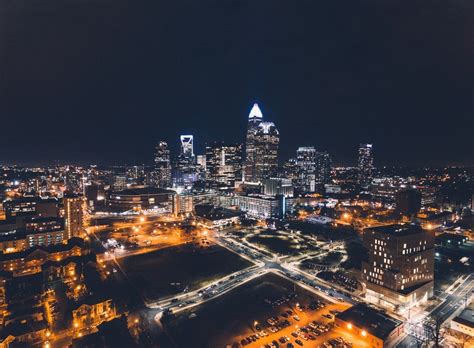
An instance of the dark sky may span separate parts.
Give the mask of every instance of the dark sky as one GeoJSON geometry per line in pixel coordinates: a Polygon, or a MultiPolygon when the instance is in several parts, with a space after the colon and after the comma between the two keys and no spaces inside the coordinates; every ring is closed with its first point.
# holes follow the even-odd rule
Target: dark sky
{"type": "Polygon", "coordinates": [[[254,101],[260,102],[265,119],[274,121],[281,132],[281,153],[283,159],[292,155],[298,145],[312,145],[330,152],[336,163],[354,163],[358,144],[364,142],[374,142],[377,164],[435,165],[450,164],[474,164],[474,2],[470,0],[329,0],[246,0],[0,0],[0,163],[50,163],[55,160],[63,161],[140,163],[152,160],[154,143],[164,139],[176,146],[179,134],[194,133],[197,153],[208,140],[243,141],[248,111],[254,101]]]}

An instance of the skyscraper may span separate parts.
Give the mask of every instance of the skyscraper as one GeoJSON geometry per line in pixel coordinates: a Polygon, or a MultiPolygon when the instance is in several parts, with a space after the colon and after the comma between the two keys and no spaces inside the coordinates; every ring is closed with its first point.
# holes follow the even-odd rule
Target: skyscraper
{"type": "Polygon", "coordinates": [[[325,152],[317,152],[315,160],[315,175],[316,183],[321,184],[326,184],[330,182],[331,178],[331,158],[329,153],[325,152]]]}
{"type": "Polygon", "coordinates": [[[64,239],[66,240],[79,235],[83,228],[83,206],[84,202],[83,197],[73,194],[67,194],[63,197],[64,215],[65,220],[64,239]]]}
{"type": "Polygon", "coordinates": [[[273,122],[264,122],[262,113],[257,104],[254,104],[249,114],[246,142],[245,176],[245,180],[251,182],[258,182],[263,179],[272,176],[275,172],[278,166],[278,158],[279,132],[273,122]]]}
{"type": "Polygon", "coordinates": [[[214,142],[206,146],[206,161],[207,179],[212,185],[232,187],[234,186],[235,182],[241,180],[242,174],[242,144],[227,144],[216,142],[214,142]]]}
{"type": "Polygon", "coordinates": [[[182,135],[180,136],[181,146],[181,154],[188,158],[193,158],[194,156],[193,139],[193,135],[182,135]]]}
{"type": "Polygon", "coordinates": [[[367,187],[371,184],[373,175],[373,161],[372,144],[361,144],[359,148],[358,171],[358,181],[361,186],[367,187]]]}
{"type": "Polygon", "coordinates": [[[180,135],[180,155],[175,158],[175,162],[173,166],[172,180],[175,187],[183,187],[190,188],[199,178],[199,172],[200,168],[196,164],[196,159],[194,154],[193,143],[193,135],[180,135]]]}
{"type": "Polygon", "coordinates": [[[297,185],[300,189],[306,192],[314,192],[315,190],[316,177],[315,173],[316,169],[316,157],[317,153],[314,147],[299,147],[297,150],[297,154],[296,158],[298,170],[297,185]]]}
{"type": "Polygon", "coordinates": [[[156,147],[154,163],[153,182],[155,187],[165,188],[171,186],[171,174],[170,155],[170,151],[166,142],[160,141],[156,147]]]}

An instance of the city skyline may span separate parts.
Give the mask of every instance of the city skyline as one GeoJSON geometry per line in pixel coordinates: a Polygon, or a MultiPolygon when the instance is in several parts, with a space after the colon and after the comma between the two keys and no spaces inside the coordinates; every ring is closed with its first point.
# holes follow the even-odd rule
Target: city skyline
{"type": "Polygon", "coordinates": [[[336,164],[356,164],[355,153],[359,143],[376,143],[378,163],[417,165],[474,165],[470,153],[474,108],[472,99],[474,70],[472,53],[465,32],[474,22],[468,3],[459,3],[460,11],[451,11],[448,2],[433,3],[427,12],[422,2],[405,5],[370,1],[365,4],[346,3],[342,6],[318,3],[275,6],[267,2],[213,5],[209,2],[182,8],[177,4],[159,2],[145,6],[131,5],[128,11],[120,11],[123,0],[101,7],[89,7],[87,3],[78,4],[73,13],[64,8],[57,10],[52,0],[32,5],[28,11],[20,7],[6,6],[6,25],[9,35],[16,38],[3,43],[5,78],[0,81],[0,111],[3,127],[11,130],[0,138],[0,162],[15,163],[70,161],[85,163],[142,163],[151,158],[156,141],[163,139],[176,151],[176,138],[181,134],[195,134],[196,149],[203,153],[205,144],[214,141],[243,142],[248,110],[257,101],[265,114],[277,124],[281,133],[281,155],[284,160],[299,146],[312,146],[331,153],[336,164]],[[174,13],[180,13],[180,21],[172,20],[174,13]],[[104,25],[103,17],[116,25],[104,25]],[[445,13],[453,13],[446,19],[445,13]]]}

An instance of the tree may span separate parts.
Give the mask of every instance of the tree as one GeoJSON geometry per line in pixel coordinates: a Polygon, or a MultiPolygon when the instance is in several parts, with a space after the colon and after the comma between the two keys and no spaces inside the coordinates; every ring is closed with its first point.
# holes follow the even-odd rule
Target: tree
{"type": "Polygon", "coordinates": [[[427,338],[433,343],[435,348],[439,348],[442,347],[441,343],[445,336],[446,332],[442,327],[444,321],[441,316],[437,315],[429,317],[425,323],[425,330],[427,338]]]}

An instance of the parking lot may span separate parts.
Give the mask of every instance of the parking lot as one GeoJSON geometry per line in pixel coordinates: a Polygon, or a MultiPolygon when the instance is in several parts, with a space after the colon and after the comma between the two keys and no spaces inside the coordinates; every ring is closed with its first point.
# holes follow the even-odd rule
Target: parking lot
{"type": "Polygon", "coordinates": [[[228,346],[239,347],[258,348],[263,347],[268,348],[281,347],[285,348],[300,347],[369,347],[370,345],[362,340],[347,333],[342,329],[335,326],[334,321],[334,315],[348,307],[348,305],[343,303],[328,303],[322,300],[315,299],[309,303],[302,305],[298,304],[297,299],[293,299],[274,307],[274,315],[270,316],[265,322],[255,322],[251,324],[252,329],[236,337],[233,343],[228,346]]]}

